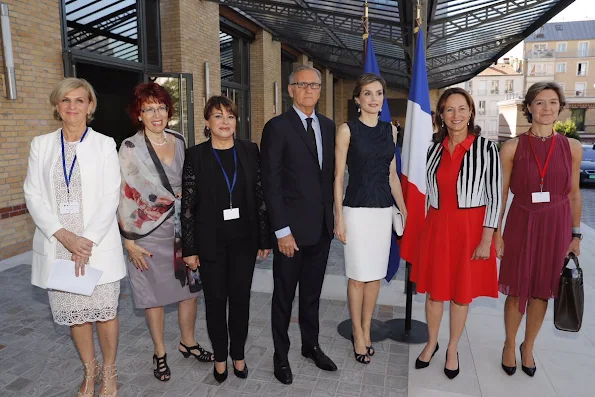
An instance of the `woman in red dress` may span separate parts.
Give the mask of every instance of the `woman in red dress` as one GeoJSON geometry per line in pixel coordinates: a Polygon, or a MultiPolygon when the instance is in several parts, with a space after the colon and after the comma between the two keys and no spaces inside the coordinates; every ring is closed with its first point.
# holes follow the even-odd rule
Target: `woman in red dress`
{"type": "Polygon", "coordinates": [[[529,131],[504,143],[500,155],[503,167],[503,196],[506,203],[509,187],[514,196],[508,213],[503,238],[498,230],[495,238],[498,255],[501,259],[499,286],[500,292],[507,295],[504,316],[506,335],[502,356],[502,368],[509,375],[516,373],[515,339],[523,314],[527,311],[526,327],[524,341],[519,347],[523,372],[532,377],[536,370],[533,354],[534,343],[546,313],[549,298],[557,296],[561,270],[565,256],[572,251],[578,256],[580,252],[580,222],[581,216],[580,169],[583,150],[580,142],[554,132],[553,125],[566,102],[560,86],[553,82],[541,82],[530,86],[523,103],[523,110],[527,119],[531,124],[529,131]]]}
{"type": "Polygon", "coordinates": [[[498,223],[502,201],[501,196],[502,186],[501,169],[496,146],[490,141],[478,135],[474,121],[475,111],[473,99],[464,89],[450,88],[443,93],[437,104],[436,119],[439,129],[429,150],[427,161],[427,198],[429,209],[421,234],[420,239],[424,246],[420,246],[418,260],[413,263],[411,279],[417,283],[417,292],[426,293],[426,313],[429,335],[428,343],[416,361],[415,369],[426,368],[439,347],[438,336],[445,301],[450,301],[450,338],[446,354],[445,373],[451,380],[459,374],[458,343],[465,326],[469,303],[477,296],[498,297],[496,258],[492,238],[498,223]]]}

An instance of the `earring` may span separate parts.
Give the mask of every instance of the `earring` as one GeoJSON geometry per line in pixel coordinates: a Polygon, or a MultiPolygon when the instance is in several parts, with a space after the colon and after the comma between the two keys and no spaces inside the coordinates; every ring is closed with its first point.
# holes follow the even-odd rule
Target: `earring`
{"type": "Polygon", "coordinates": [[[469,119],[467,125],[469,126],[470,125],[470,121],[469,119]]]}
{"type": "Polygon", "coordinates": [[[378,113],[378,117],[380,117],[382,112],[382,111],[381,109],[378,113]]]}
{"type": "Polygon", "coordinates": [[[441,128],[444,128],[445,124],[444,125],[444,121],[442,121],[441,128]]]}
{"type": "Polygon", "coordinates": [[[356,103],[357,111],[359,113],[361,113],[361,107],[359,103],[356,103]]]}
{"type": "Polygon", "coordinates": [[[139,116],[138,121],[142,121],[142,120],[139,116]]]}

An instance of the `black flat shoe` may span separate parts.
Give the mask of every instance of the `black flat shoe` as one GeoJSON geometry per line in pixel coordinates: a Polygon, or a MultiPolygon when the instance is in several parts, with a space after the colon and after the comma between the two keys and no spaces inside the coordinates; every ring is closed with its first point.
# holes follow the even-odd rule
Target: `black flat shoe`
{"type": "Polygon", "coordinates": [[[273,358],[274,364],[274,375],[277,380],[284,384],[288,385],[292,383],[293,377],[291,369],[289,363],[287,359],[279,359],[275,354],[273,358]]]}
{"type": "Polygon", "coordinates": [[[419,356],[416,360],[415,365],[415,369],[421,369],[425,368],[429,366],[431,360],[436,353],[439,349],[439,345],[438,342],[433,353],[429,361],[426,362],[419,359],[419,356]]]}
{"type": "Polygon", "coordinates": [[[226,380],[228,376],[228,372],[227,365],[226,366],[225,371],[222,373],[217,372],[215,365],[213,367],[213,375],[215,379],[218,383],[222,383],[226,380]]]}
{"type": "MultiPolygon", "coordinates": [[[[460,371],[459,356],[457,351],[457,369],[455,370],[451,370],[446,368],[446,364],[445,362],[444,372],[446,376],[450,379],[454,379],[459,373],[460,371]]],[[[448,354],[448,350],[446,353],[446,360],[447,362],[448,354]]]]}
{"type": "Polygon", "coordinates": [[[322,351],[319,345],[317,345],[311,348],[306,348],[302,347],[302,356],[312,359],[317,367],[323,370],[328,371],[336,371],[337,367],[333,361],[322,351]]]}
{"type": "MultiPolygon", "coordinates": [[[[526,366],[522,364],[522,369],[524,373],[531,377],[534,377],[536,370],[536,366],[532,367],[526,367],[526,366]]],[[[521,363],[523,359],[523,353],[522,346],[523,348],[523,344],[522,342],[519,348],[521,356],[521,363]]]]}
{"type": "Polygon", "coordinates": [[[511,376],[515,374],[517,368],[516,365],[516,358],[515,361],[515,366],[511,367],[505,365],[503,361],[504,360],[503,355],[504,357],[504,349],[506,348],[503,348],[501,365],[502,367],[502,368],[507,375],[511,376]]]}
{"type": "Polygon", "coordinates": [[[248,368],[246,364],[244,362],[244,368],[241,370],[236,369],[235,364],[235,360],[233,363],[234,371],[234,375],[239,378],[244,379],[246,379],[248,376],[248,368]]]}

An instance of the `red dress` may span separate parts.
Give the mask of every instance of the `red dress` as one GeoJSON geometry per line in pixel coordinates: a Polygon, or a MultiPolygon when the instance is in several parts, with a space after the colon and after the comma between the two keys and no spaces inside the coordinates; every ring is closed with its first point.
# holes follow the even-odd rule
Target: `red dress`
{"type": "Polygon", "coordinates": [[[448,137],[443,142],[444,147],[441,161],[437,171],[437,180],[439,195],[439,209],[430,208],[421,231],[418,254],[418,260],[412,264],[411,280],[417,283],[417,292],[430,294],[431,299],[439,301],[454,301],[461,304],[470,304],[473,298],[480,296],[498,297],[497,267],[494,244],[490,247],[490,257],[486,260],[472,260],[472,254],[481,241],[486,206],[466,209],[458,209],[457,196],[457,180],[464,156],[476,138],[471,134],[461,144],[457,145],[452,157],[448,149],[448,137]]]}

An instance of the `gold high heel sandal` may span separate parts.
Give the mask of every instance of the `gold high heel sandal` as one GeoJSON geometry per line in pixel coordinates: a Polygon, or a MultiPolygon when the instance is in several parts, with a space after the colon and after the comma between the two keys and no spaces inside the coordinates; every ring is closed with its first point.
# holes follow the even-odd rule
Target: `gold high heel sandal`
{"type": "Polygon", "coordinates": [[[94,397],[94,391],[88,391],[89,386],[89,382],[91,379],[91,384],[96,383],[96,384],[100,383],[100,375],[99,366],[95,357],[89,362],[84,364],[84,383],[85,387],[83,392],[79,391],[78,393],[78,397],[94,397]]]}
{"type": "Polygon", "coordinates": [[[102,374],[103,381],[100,392],[99,397],[117,397],[117,384],[116,382],[115,389],[113,392],[109,394],[105,393],[105,385],[106,385],[105,381],[117,377],[117,372],[116,365],[114,364],[105,366],[104,364],[102,374]]]}

